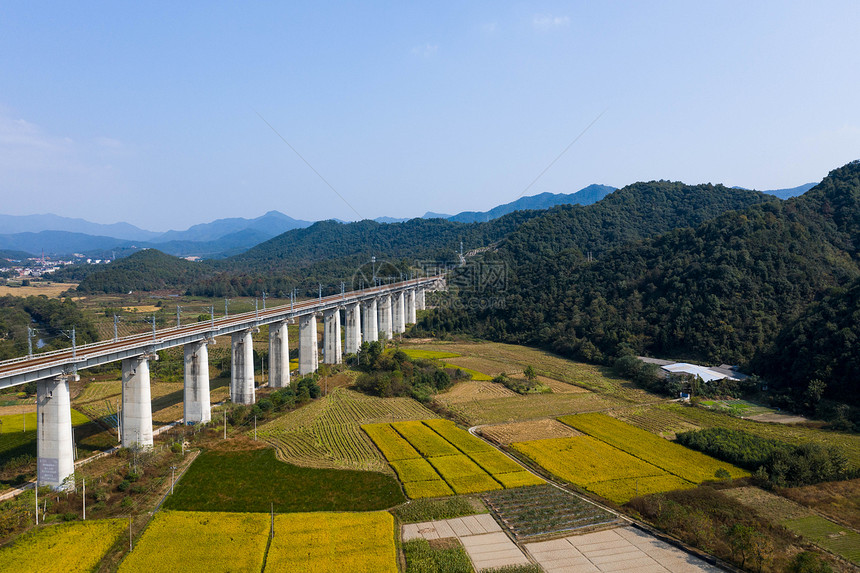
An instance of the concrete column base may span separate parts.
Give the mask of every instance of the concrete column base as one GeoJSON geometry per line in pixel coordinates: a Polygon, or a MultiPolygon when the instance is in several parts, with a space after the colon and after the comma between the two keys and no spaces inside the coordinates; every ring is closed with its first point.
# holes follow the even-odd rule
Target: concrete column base
{"type": "Polygon", "coordinates": [[[140,447],[151,447],[153,443],[151,389],[149,361],[159,359],[155,353],[122,360],[122,409],[121,416],[122,444],[123,448],[140,447]]]}
{"type": "Polygon", "coordinates": [[[317,325],[316,316],[313,314],[299,316],[299,374],[303,376],[315,372],[318,368],[319,363],[318,352],[317,325]]]}
{"type": "MultiPolygon", "coordinates": [[[[62,489],[74,486],[74,452],[68,375],[52,379],[38,380],[37,385],[37,466],[38,485],[43,486],[50,486],[56,489],[62,489]]],[[[71,377],[77,379],[76,375],[71,377]]]]}
{"type": "Polygon", "coordinates": [[[363,316],[361,322],[362,322],[363,334],[362,332],[364,342],[372,342],[378,340],[378,315],[377,302],[374,298],[373,300],[362,302],[362,308],[363,316]]]}
{"type": "Polygon", "coordinates": [[[250,405],[255,404],[255,392],[252,330],[247,330],[231,334],[231,345],[232,351],[230,396],[232,403],[250,405]]]}
{"type": "Polygon", "coordinates": [[[348,354],[354,354],[358,352],[361,344],[361,307],[360,303],[354,303],[347,306],[345,312],[345,352],[348,354]]]}
{"type": "Polygon", "coordinates": [[[342,350],[340,320],[340,313],[339,309],[332,309],[324,312],[324,334],[323,338],[324,346],[324,363],[329,364],[339,364],[342,360],[342,350]]]}
{"type": "Polygon", "coordinates": [[[210,383],[207,341],[203,341],[184,345],[184,424],[205,423],[211,421],[210,383]]]}

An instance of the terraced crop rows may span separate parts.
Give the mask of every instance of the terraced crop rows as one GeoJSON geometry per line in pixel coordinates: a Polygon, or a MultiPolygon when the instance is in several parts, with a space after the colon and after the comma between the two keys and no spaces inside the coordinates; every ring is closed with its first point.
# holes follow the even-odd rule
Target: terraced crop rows
{"type": "Polygon", "coordinates": [[[543,483],[541,479],[526,471],[516,463],[481,440],[458,428],[449,420],[433,419],[420,422],[403,422],[388,424],[370,424],[362,427],[387,458],[403,484],[407,495],[412,499],[471,493],[543,483]]]}
{"type": "Polygon", "coordinates": [[[665,438],[673,439],[675,434],[680,432],[699,429],[699,427],[672,412],[650,407],[634,407],[606,412],[611,416],[622,421],[665,438]]]}
{"type": "Polygon", "coordinates": [[[274,445],[282,459],[294,464],[312,467],[342,469],[358,469],[391,473],[391,469],[365,432],[361,431],[361,425],[384,421],[414,420],[432,417],[434,414],[413,400],[405,398],[375,398],[342,388],[336,388],[326,397],[279,418],[258,428],[258,437],[274,445]]]}

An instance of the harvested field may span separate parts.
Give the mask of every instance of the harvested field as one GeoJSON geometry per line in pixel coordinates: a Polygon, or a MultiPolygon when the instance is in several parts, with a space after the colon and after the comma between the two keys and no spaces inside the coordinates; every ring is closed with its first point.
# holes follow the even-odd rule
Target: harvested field
{"type": "Polygon", "coordinates": [[[437,400],[450,404],[456,404],[469,402],[477,400],[484,400],[496,398],[500,398],[517,397],[516,393],[499,384],[483,381],[468,381],[456,384],[446,393],[437,396],[437,400]]]}
{"type": "Polygon", "coordinates": [[[11,287],[6,285],[0,286],[0,296],[7,296],[24,297],[44,295],[50,298],[58,297],[61,293],[77,287],[77,283],[45,283],[35,282],[28,286],[21,286],[11,287]]]}
{"type": "Polygon", "coordinates": [[[523,422],[516,422],[482,427],[479,431],[481,435],[501,445],[508,445],[515,442],[522,442],[541,439],[573,437],[582,434],[576,430],[554,419],[543,419],[523,422]]]}
{"type": "Polygon", "coordinates": [[[722,493],[737,500],[744,505],[751,508],[764,518],[779,524],[788,519],[797,519],[811,515],[810,510],[794,502],[756,487],[749,486],[724,490],[722,493]]]}
{"type": "MultiPolygon", "coordinates": [[[[608,368],[581,363],[566,359],[546,351],[516,345],[487,342],[474,343],[459,342],[453,343],[418,344],[406,346],[408,348],[453,352],[469,358],[484,359],[489,362],[474,362],[476,370],[489,374],[496,372],[520,373],[530,364],[539,375],[619,398],[622,402],[633,403],[648,402],[654,400],[654,395],[638,388],[631,382],[618,377],[608,368]],[[493,364],[500,365],[498,370],[491,369],[493,364]]],[[[462,358],[445,361],[461,363],[462,358]]]]}
{"type": "Polygon", "coordinates": [[[391,474],[391,469],[365,432],[361,430],[361,425],[394,421],[417,420],[435,417],[433,413],[411,398],[375,398],[342,388],[336,388],[327,396],[259,427],[257,432],[259,437],[275,446],[281,459],[297,465],[310,467],[378,471],[391,474]]]}
{"type": "Polygon", "coordinates": [[[437,396],[437,400],[453,412],[472,425],[502,423],[561,416],[567,414],[583,412],[599,411],[621,405],[616,398],[587,392],[585,393],[559,394],[545,394],[515,395],[507,397],[457,402],[448,402],[445,394],[437,396]]]}
{"type": "Polygon", "coordinates": [[[637,427],[648,431],[667,439],[673,439],[677,433],[700,429],[700,427],[672,412],[648,406],[636,406],[605,412],[610,416],[637,427]]]}

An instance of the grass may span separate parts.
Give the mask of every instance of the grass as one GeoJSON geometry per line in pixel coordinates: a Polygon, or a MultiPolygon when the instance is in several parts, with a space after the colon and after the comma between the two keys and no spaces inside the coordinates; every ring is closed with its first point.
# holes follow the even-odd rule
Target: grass
{"type": "Polygon", "coordinates": [[[426,359],[435,360],[458,357],[462,355],[453,352],[449,352],[432,350],[425,350],[412,347],[404,347],[400,348],[408,357],[414,359],[426,359]]]}
{"type": "MultiPolygon", "coordinates": [[[[437,395],[436,400],[471,425],[508,423],[547,418],[553,418],[572,413],[602,410],[623,404],[615,398],[588,392],[571,394],[538,394],[518,395],[511,392],[511,396],[463,401],[459,399],[448,400],[445,393],[437,395]]],[[[472,381],[461,384],[474,384],[472,381]]],[[[452,391],[458,390],[456,385],[452,391]]]]}
{"type": "Polygon", "coordinates": [[[477,499],[464,496],[458,496],[442,499],[420,499],[411,501],[392,510],[393,514],[403,523],[418,523],[437,520],[442,520],[483,513],[487,513],[487,508],[477,499]]]}
{"type": "Polygon", "coordinates": [[[698,483],[715,478],[716,471],[725,470],[734,478],[750,476],[747,471],[659,437],[651,433],[604,414],[595,413],[561,417],[560,421],[578,430],[690,482],[698,483]]]}
{"type": "Polygon", "coordinates": [[[443,362],[442,365],[443,368],[455,370],[459,370],[471,376],[471,380],[478,381],[492,381],[493,377],[479,371],[447,362],[443,362]]]}
{"type": "Polygon", "coordinates": [[[77,283],[48,283],[34,282],[29,286],[17,286],[13,287],[5,285],[0,286],[0,296],[7,296],[24,297],[44,295],[50,298],[54,298],[58,296],[63,292],[77,287],[77,283]]]}
{"type": "Polygon", "coordinates": [[[425,539],[415,539],[404,542],[402,546],[406,561],[405,573],[472,573],[473,569],[467,553],[459,542],[451,542],[447,548],[438,544],[434,547],[425,539]]]}
{"type": "Polygon", "coordinates": [[[560,534],[612,523],[617,519],[614,515],[596,506],[557,488],[545,484],[532,487],[486,493],[481,497],[494,514],[513,532],[515,537],[519,540],[552,534],[560,534]]]}
{"type": "Polygon", "coordinates": [[[174,493],[164,505],[168,509],[202,511],[268,512],[272,502],[276,512],[330,511],[366,511],[384,509],[403,503],[406,499],[394,477],[374,472],[309,468],[292,465],[278,460],[272,448],[247,451],[206,451],[198,457],[177,485],[174,493]]]}
{"type": "Polygon", "coordinates": [[[856,529],[860,529],[860,478],[856,479],[838,482],[830,482],[807,486],[782,489],[778,490],[779,494],[805,506],[815,509],[838,522],[842,522],[856,529]]]}
{"type": "Polygon", "coordinates": [[[394,519],[389,512],[370,512],[366,513],[302,513],[279,515],[275,517],[274,536],[267,556],[265,570],[270,571],[313,571],[319,573],[338,573],[356,571],[379,573],[398,573],[397,556],[394,539],[394,519]]]}
{"type": "MultiPolygon", "coordinates": [[[[385,460],[368,435],[360,428],[364,424],[408,420],[416,420],[433,417],[433,413],[414,400],[407,398],[376,398],[342,388],[335,388],[325,397],[276,419],[259,427],[257,433],[260,438],[276,447],[279,457],[294,464],[311,467],[342,469],[356,469],[391,473],[385,460]]],[[[416,452],[413,457],[419,457],[416,452]]]]}
{"type": "Polygon", "coordinates": [[[189,512],[163,511],[156,514],[132,552],[128,554],[119,567],[119,573],[172,573],[178,571],[260,571],[264,561],[269,532],[270,517],[266,514],[255,513],[189,512]]]}
{"type": "Polygon", "coordinates": [[[14,573],[87,572],[93,570],[126,529],[128,521],[123,520],[95,520],[84,522],[75,522],[38,528],[16,540],[14,544],[0,548],[0,573],[14,573]]]}
{"type": "Polygon", "coordinates": [[[539,465],[555,475],[575,485],[618,503],[623,503],[640,495],[691,487],[693,484],[591,436],[570,437],[514,443],[512,447],[530,458],[539,465]]]}
{"type": "Polygon", "coordinates": [[[840,526],[826,519],[816,515],[812,515],[802,518],[786,520],[782,524],[789,529],[812,541],[821,547],[842,556],[856,564],[860,565],[860,536],[857,532],[840,526]]]}

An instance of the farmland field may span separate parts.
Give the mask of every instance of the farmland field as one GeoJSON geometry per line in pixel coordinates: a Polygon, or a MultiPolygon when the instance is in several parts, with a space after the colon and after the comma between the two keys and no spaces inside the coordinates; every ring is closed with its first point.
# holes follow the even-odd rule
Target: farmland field
{"type": "Polygon", "coordinates": [[[126,556],[118,569],[119,573],[173,573],[177,571],[261,571],[269,535],[270,516],[264,513],[231,513],[213,512],[161,511],[155,515],[134,550],[126,556]]]}
{"type": "Polygon", "coordinates": [[[623,503],[639,495],[691,487],[692,483],[669,473],[649,463],[590,436],[537,440],[512,444],[513,448],[522,453],[553,474],[571,483],[618,503],[623,503]]]}
{"type": "Polygon", "coordinates": [[[481,496],[494,515],[510,529],[518,540],[543,535],[554,534],[614,523],[619,520],[613,514],[566,492],[546,484],[521,489],[489,492],[481,496]]]}
{"type": "Polygon", "coordinates": [[[749,472],[696,451],[684,447],[659,437],[654,434],[603,414],[581,414],[562,417],[560,421],[580,431],[688,481],[697,483],[714,478],[717,471],[722,469],[727,471],[733,478],[746,477],[749,472]]]}
{"type": "Polygon", "coordinates": [[[518,464],[481,440],[458,428],[451,421],[433,419],[420,422],[399,422],[388,425],[369,425],[363,427],[389,459],[410,498],[473,493],[497,489],[542,483],[541,479],[526,471],[518,464]],[[422,457],[411,456],[410,452],[414,452],[422,457]],[[411,458],[401,457],[409,453],[411,458]]]}
{"type": "Polygon", "coordinates": [[[857,564],[860,564],[860,534],[848,528],[815,514],[811,510],[792,501],[755,487],[742,487],[723,491],[729,496],[755,511],[764,518],[785,527],[793,532],[806,538],[823,548],[843,556],[857,564]]]}
{"type": "Polygon", "coordinates": [[[852,480],[836,482],[829,482],[807,486],[783,489],[779,490],[780,494],[801,504],[814,509],[839,522],[844,523],[856,529],[860,529],[860,478],[852,480]]]}
{"type": "Polygon", "coordinates": [[[394,535],[394,519],[389,512],[369,512],[365,513],[301,513],[277,515],[275,519],[274,536],[266,561],[266,571],[312,571],[320,573],[343,573],[357,571],[372,573],[398,573],[394,535]]]}
{"type": "Polygon", "coordinates": [[[94,520],[41,527],[17,539],[14,544],[0,548],[0,573],[46,573],[85,572],[92,571],[127,528],[127,520],[94,520]]]}
{"type": "Polygon", "coordinates": [[[675,404],[663,404],[652,407],[660,411],[669,412],[678,416],[688,422],[702,428],[721,427],[738,430],[742,430],[761,437],[774,439],[796,445],[812,442],[817,442],[829,445],[835,445],[841,448],[855,467],[860,467],[860,435],[833,431],[827,431],[800,426],[796,426],[753,421],[735,417],[709,410],[675,404]]]}
{"type": "Polygon", "coordinates": [[[481,427],[479,431],[485,437],[499,444],[506,445],[516,442],[521,442],[541,439],[570,437],[581,435],[581,433],[566,425],[554,419],[542,419],[523,422],[517,422],[481,427]]]}
{"type": "Polygon", "coordinates": [[[486,360],[478,370],[490,374],[503,371],[509,374],[522,372],[529,365],[533,366],[537,374],[562,382],[574,385],[617,398],[623,402],[632,403],[652,401],[654,396],[636,387],[630,382],[616,376],[607,368],[572,361],[542,350],[516,345],[488,342],[475,343],[461,342],[450,343],[440,342],[438,343],[421,343],[407,346],[407,348],[457,353],[465,357],[486,360]],[[489,364],[495,364],[498,370],[491,368],[489,364]]]}
{"type": "Polygon", "coordinates": [[[673,412],[651,406],[634,406],[625,408],[608,411],[607,414],[622,421],[668,439],[673,439],[677,433],[701,428],[673,412]]]}
{"type": "Polygon", "coordinates": [[[496,398],[515,397],[517,394],[500,384],[490,382],[472,381],[458,382],[453,387],[443,394],[436,397],[449,405],[480,400],[496,398]]]}
{"type": "MultiPolygon", "coordinates": [[[[503,423],[562,416],[566,414],[602,410],[622,404],[615,398],[592,393],[538,394],[519,395],[511,392],[512,396],[468,401],[447,401],[447,394],[438,394],[436,399],[471,425],[503,423]]],[[[476,384],[474,381],[460,384],[476,384]]]]}
{"type": "Polygon", "coordinates": [[[259,427],[257,433],[259,437],[277,448],[279,457],[298,466],[341,469],[357,469],[390,473],[389,467],[366,433],[360,429],[363,424],[426,419],[436,416],[417,402],[409,398],[376,398],[342,388],[336,388],[325,397],[259,427]]]}
{"type": "Polygon", "coordinates": [[[310,468],[292,465],[278,460],[273,449],[267,448],[247,451],[207,451],[199,456],[176,486],[175,493],[166,500],[165,507],[169,509],[196,511],[249,511],[268,512],[273,502],[275,512],[318,511],[363,511],[385,509],[406,501],[395,477],[375,472],[310,468]]]}

